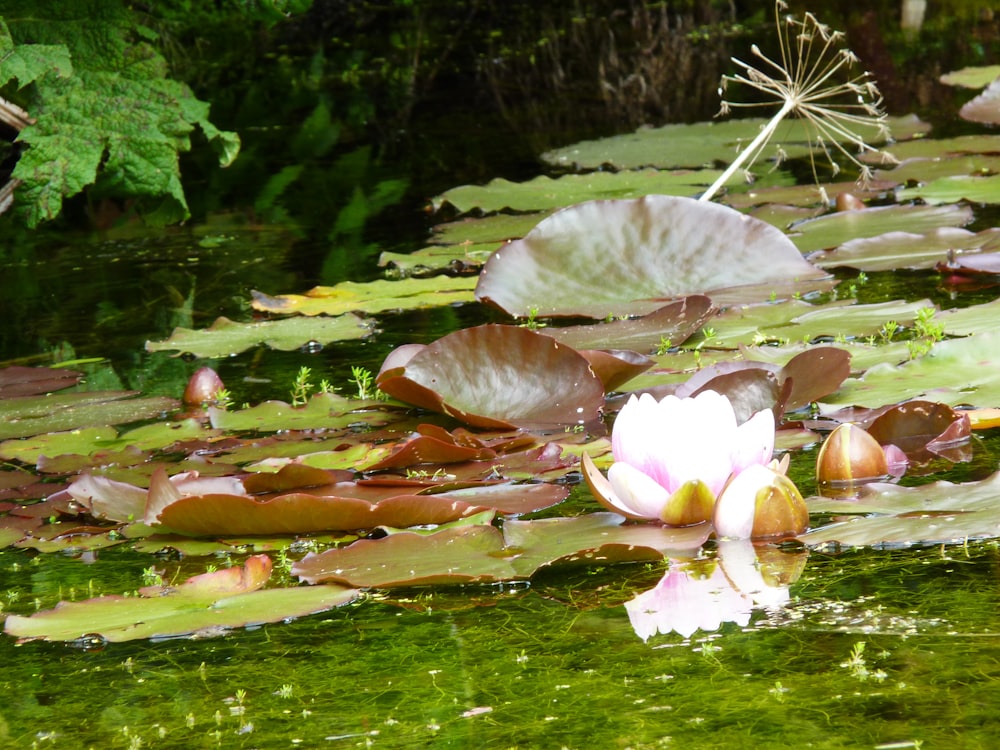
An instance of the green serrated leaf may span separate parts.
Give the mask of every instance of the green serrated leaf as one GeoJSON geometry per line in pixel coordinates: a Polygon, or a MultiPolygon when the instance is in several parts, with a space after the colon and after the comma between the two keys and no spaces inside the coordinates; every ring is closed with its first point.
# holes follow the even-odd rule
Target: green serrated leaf
{"type": "Polygon", "coordinates": [[[14,45],[2,59],[4,81],[16,77],[22,86],[29,81],[34,82],[29,109],[36,122],[22,131],[18,141],[27,146],[12,174],[24,183],[16,194],[15,212],[31,227],[56,217],[61,210],[63,200],[90,187],[99,196],[136,199],[135,207],[149,223],[162,224],[183,220],[189,214],[180,178],[179,153],[190,150],[190,133],[199,126],[219,150],[222,164],[231,163],[239,149],[238,135],[217,130],[208,120],[208,104],[197,100],[185,85],[167,78],[166,60],[137,32],[131,12],[120,2],[99,3],[89,10],[86,24],[79,24],[78,11],[55,2],[37,2],[3,9],[8,19],[17,18],[5,46],[14,45]]]}

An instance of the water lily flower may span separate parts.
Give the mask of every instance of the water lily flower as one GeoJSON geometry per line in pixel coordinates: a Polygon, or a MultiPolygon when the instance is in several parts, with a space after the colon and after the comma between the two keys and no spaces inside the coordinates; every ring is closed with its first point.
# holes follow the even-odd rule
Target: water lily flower
{"type": "Polygon", "coordinates": [[[618,414],[612,433],[612,450],[615,461],[605,480],[586,455],[583,462],[585,476],[595,497],[607,508],[633,519],[658,519],[670,525],[687,525],[711,520],[717,497],[730,480],[751,467],[762,467],[770,461],[774,446],[775,423],[771,410],[759,411],[743,424],[738,424],[733,407],[728,398],[714,391],[707,390],[693,397],[681,398],[670,395],[659,401],[650,395],[632,396],[618,414]]]}

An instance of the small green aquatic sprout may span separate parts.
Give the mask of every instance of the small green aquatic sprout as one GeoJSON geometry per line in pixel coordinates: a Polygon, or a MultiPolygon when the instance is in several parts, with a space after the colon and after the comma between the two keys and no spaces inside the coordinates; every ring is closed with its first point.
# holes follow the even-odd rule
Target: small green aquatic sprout
{"type": "Polygon", "coordinates": [[[899,324],[895,321],[890,320],[884,323],[879,330],[879,335],[883,342],[887,343],[891,342],[895,334],[899,329],[899,324]]]}
{"type": "Polygon", "coordinates": [[[371,371],[361,366],[351,366],[352,377],[348,381],[356,385],[357,398],[363,400],[374,400],[380,398],[381,393],[375,385],[375,377],[371,371]]]}
{"type": "Polygon", "coordinates": [[[656,351],[656,355],[661,356],[667,354],[672,347],[672,341],[667,337],[661,335],[660,340],[657,346],[656,351]]]}
{"type": "Polygon", "coordinates": [[[229,409],[233,403],[232,393],[228,388],[223,388],[216,392],[215,401],[216,407],[224,411],[229,409]]]}
{"type": "MultiPolygon", "coordinates": [[[[529,313],[524,322],[519,325],[530,330],[535,330],[546,326],[543,322],[538,321],[539,308],[536,306],[529,307],[529,313]]],[[[614,319],[609,313],[609,322],[614,319]]]]}
{"type": "Polygon", "coordinates": [[[908,353],[911,359],[916,359],[929,353],[935,343],[940,342],[944,337],[944,324],[934,319],[937,310],[933,307],[924,307],[917,311],[914,323],[914,333],[916,337],[907,342],[908,353]]]}
{"type": "Polygon", "coordinates": [[[148,586],[160,586],[164,585],[164,580],[162,577],[161,572],[151,565],[149,568],[145,568],[142,573],[143,583],[148,586]]]}
{"type": "Polygon", "coordinates": [[[306,366],[301,366],[298,371],[291,390],[292,402],[292,406],[302,406],[307,402],[313,388],[310,378],[312,373],[311,367],[306,366]]]}
{"type": "Polygon", "coordinates": [[[944,323],[934,320],[936,313],[936,308],[932,307],[922,307],[916,313],[914,330],[921,337],[936,342],[941,341],[944,337],[944,323]]]}
{"type": "Polygon", "coordinates": [[[769,693],[780,703],[784,701],[785,694],[789,692],[789,688],[783,686],[780,681],[776,681],[774,686],[769,689],[769,693]]]}
{"type": "MultiPolygon", "coordinates": [[[[810,157],[817,150],[822,151],[832,166],[834,176],[841,170],[833,155],[837,151],[858,167],[860,173],[859,182],[866,185],[872,176],[871,168],[859,160],[857,153],[881,153],[884,164],[893,162],[893,157],[868,144],[860,129],[875,128],[879,137],[888,139],[887,115],[882,108],[882,97],[869,73],[852,74],[850,69],[858,62],[857,56],[843,45],[843,34],[819,22],[812,13],[806,12],[800,19],[782,13],[788,6],[781,0],[775,2],[775,21],[781,57],[773,61],[755,44],[750,49],[760,68],[733,57],[733,62],[743,70],[739,74],[723,76],[719,91],[721,97],[729,83],[743,84],[764,94],[770,100],[765,102],[746,102],[722,101],[719,116],[728,115],[733,109],[766,106],[776,100],[781,103],[780,109],[699,200],[709,201],[738,170],[748,171],[785,117],[793,115],[805,120],[812,131],[810,157]],[[848,146],[855,147],[857,154],[848,151],[848,146]]],[[[779,149],[778,158],[780,163],[783,152],[779,149]]]]}

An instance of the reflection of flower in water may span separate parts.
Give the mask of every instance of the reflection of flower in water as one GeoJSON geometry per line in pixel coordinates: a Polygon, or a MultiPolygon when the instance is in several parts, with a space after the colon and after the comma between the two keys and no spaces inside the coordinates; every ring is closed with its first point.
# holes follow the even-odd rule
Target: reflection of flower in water
{"type": "Polygon", "coordinates": [[[667,573],[654,588],[638,595],[625,604],[632,625],[637,635],[645,641],[657,633],[666,634],[674,631],[687,639],[698,630],[716,631],[726,622],[734,622],[741,626],[748,626],[753,609],[779,607],[787,603],[790,597],[788,585],[800,576],[805,559],[805,555],[790,555],[771,548],[761,551],[765,558],[762,562],[753,543],[745,540],[719,542],[717,561],[673,562],[667,573]]]}
{"type": "Polygon", "coordinates": [[[654,588],[640,594],[625,604],[632,625],[638,636],[645,640],[658,632],[665,634],[674,631],[687,638],[697,630],[717,630],[724,622],[733,621],[744,627],[749,623],[753,603],[731,585],[720,567],[714,563],[710,574],[704,574],[696,563],[671,568],[654,588]]]}

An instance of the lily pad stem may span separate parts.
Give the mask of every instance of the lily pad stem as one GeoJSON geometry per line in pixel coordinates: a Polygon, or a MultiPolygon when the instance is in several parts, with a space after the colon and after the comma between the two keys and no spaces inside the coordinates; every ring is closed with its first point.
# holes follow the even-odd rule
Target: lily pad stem
{"type": "Polygon", "coordinates": [[[709,201],[728,180],[737,171],[763,147],[772,136],[774,132],[783,119],[797,107],[797,101],[789,97],[784,102],[782,107],[766,125],[747,147],[742,150],[738,156],[711,186],[699,197],[698,201],[709,201]]]}

